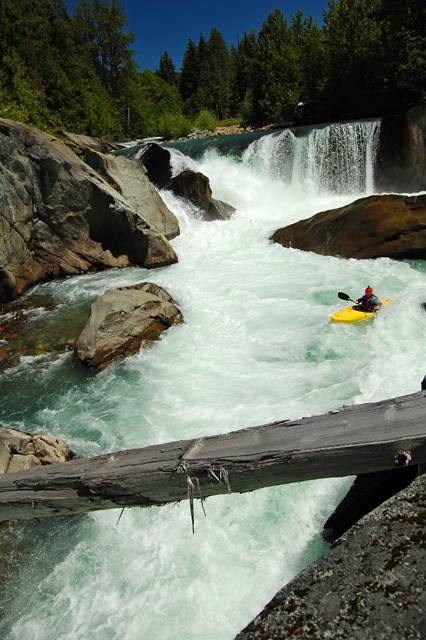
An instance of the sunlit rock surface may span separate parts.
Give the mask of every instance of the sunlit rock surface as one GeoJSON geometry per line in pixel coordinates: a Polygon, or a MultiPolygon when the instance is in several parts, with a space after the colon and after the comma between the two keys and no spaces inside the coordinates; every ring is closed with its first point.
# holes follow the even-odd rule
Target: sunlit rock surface
{"type": "Polygon", "coordinates": [[[74,458],[75,455],[64,441],[51,435],[43,434],[33,434],[3,427],[0,426],[0,474],[8,473],[23,470],[31,467],[60,462],[65,462],[74,458]]]}
{"type": "Polygon", "coordinates": [[[143,343],[149,343],[158,339],[163,331],[173,325],[183,322],[182,315],[178,308],[167,299],[168,294],[157,295],[149,292],[150,288],[137,286],[107,291],[92,304],[89,318],[75,345],[75,357],[82,364],[90,368],[99,369],[106,368],[112,361],[138,351],[143,343]]]}
{"type": "Polygon", "coordinates": [[[0,118],[0,301],[10,300],[38,281],[94,270],[135,265],[151,268],[165,266],[177,261],[177,257],[168,240],[137,214],[119,192],[60,140],[37,129],[15,122],[0,118]]]}

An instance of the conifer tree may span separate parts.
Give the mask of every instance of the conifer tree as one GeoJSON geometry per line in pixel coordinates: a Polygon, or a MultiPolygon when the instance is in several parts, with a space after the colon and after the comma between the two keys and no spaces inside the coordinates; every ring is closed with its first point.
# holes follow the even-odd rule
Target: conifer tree
{"type": "Polygon", "coordinates": [[[156,71],[156,75],[164,80],[169,84],[173,86],[177,86],[177,79],[176,68],[172,59],[169,55],[167,51],[165,51],[160,58],[159,67],[156,71]]]}

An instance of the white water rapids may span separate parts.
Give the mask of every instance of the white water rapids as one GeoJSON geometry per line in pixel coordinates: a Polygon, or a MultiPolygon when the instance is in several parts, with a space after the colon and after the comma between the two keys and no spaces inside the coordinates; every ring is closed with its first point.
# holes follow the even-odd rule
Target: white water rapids
{"type": "MultiPolygon", "coordinates": [[[[107,289],[148,280],[167,288],[184,314],[185,325],[170,328],[156,344],[94,376],[74,367],[70,352],[58,358],[24,358],[19,366],[2,374],[1,425],[53,434],[66,440],[79,456],[83,456],[226,432],[270,422],[324,413],[346,404],[374,401],[418,391],[425,372],[426,317],[419,303],[426,301],[426,268],[422,262],[398,262],[387,259],[356,261],[321,256],[271,244],[268,239],[276,229],[326,209],[340,206],[372,191],[376,122],[325,127],[297,140],[287,132],[263,136],[249,146],[241,159],[209,149],[201,161],[184,160],[210,178],[214,197],[232,204],[237,210],[229,221],[202,222],[192,208],[166,191],[161,195],[180,221],[181,235],[172,241],[180,263],[160,270],[126,269],[81,276],[36,287],[63,303],[51,314],[63,314],[74,305],[90,302],[107,289]],[[333,325],[329,316],[344,305],[337,297],[338,290],[358,298],[369,283],[380,296],[397,299],[369,324],[333,325]]],[[[191,530],[189,503],[148,509],[126,509],[118,523],[119,511],[13,524],[0,541],[3,556],[0,580],[0,637],[6,640],[232,640],[288,580],[328,548],[321,538],[322,526],[350,485],[353,478],[314,481],[207,499],[205,517],[198,501],[195,506],[195,535],[191,530]]]]}

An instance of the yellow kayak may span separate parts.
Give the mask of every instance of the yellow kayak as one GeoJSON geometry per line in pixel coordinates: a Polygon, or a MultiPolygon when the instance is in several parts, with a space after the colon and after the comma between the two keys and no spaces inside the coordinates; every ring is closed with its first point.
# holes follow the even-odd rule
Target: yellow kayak
{"type": "MultiPolygon", "coordinates": [[[[361,321],[371,317],[376,314],[373,312],[367,312],[357,309],[355,304],[355,306],[350,306],[332,315],[331,318],[334,322],[339,323],[353,323],[361,321]]],[[[393,300],[391,299],[381,299],[382,305],[386,305],[393,300]]]]}

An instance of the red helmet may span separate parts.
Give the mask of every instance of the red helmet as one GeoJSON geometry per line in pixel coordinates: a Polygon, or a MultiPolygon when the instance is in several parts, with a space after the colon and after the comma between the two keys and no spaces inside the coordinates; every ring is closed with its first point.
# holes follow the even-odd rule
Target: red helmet
{"type": "Polygon", "coordinates": [[[373,290],[370,285],[368,285],[365,291],[366,296],[367,295],[371,295],[373,292],[373,290]]]}

